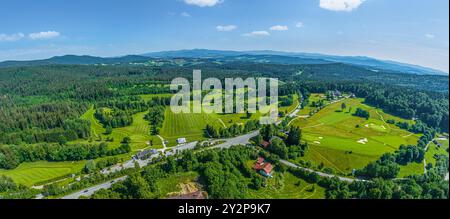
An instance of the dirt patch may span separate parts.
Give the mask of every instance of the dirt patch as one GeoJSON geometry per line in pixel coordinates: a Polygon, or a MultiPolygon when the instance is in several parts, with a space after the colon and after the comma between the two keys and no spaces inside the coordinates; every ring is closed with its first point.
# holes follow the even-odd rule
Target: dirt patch
{"type": "Polygon", "coordinates": [[[177,192],[169,193],[168,196],[179,196],[194,193],[200,191],[200,187],[197,183],[193,182],[190,182],[186,183],[180,183],[179,186],[181,189],[181,191],[177,192]]]}

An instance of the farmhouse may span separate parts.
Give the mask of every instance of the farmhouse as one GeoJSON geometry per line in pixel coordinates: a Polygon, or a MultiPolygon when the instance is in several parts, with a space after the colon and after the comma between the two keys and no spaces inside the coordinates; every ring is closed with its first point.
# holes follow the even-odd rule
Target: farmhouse
{"type": "Polygon", "coordinates": [[[272,177],[272,173],[273,167],[271,163],[267,162],[265,162],[265,159],[261,157],[259,157],[254,165],[253,164],[253,169],[257,171],[259,171],[260,174],[266,177],[272,177]]]}

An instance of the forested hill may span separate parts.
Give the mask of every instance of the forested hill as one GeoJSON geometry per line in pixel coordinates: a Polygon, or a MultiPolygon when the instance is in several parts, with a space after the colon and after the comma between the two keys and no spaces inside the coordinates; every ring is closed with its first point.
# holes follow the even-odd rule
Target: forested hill
{"type": "Polygon", "coordinates": [[[341,63],[361,67],[376,72],[381,71],[387,73],[397,73],[427,75],[441,75],[448,76],[448,73],[425,67],[391,61],[374,59],[369,57],[359,56],[338,56],[308,53],[296,53],[272,51],[227,51],[215,50],[196,49],[192,50],[185,50],[161,52],[148,53],[140,55],[131,55],[105,58],[92,56],[78,56],[74,55],[58,56],[47,59],[27,61],[10,61],[0,62],[0,67],[32,66],[58,64],[77,64],[81,65],[100,64],[134,64],[138,63],[145,64],[154,61],[163,60],[167,61],[177,59],[206,59],[219,62],[232,62],[241,61],[259,63],[286,64],[320,64],[341,63]]]}
{"type": "Polygon", "coordinates": [[[0,67],[14,67],[33,66],[56,65],[84,65],[105,64],[127,64],[137,62],[145,62],[150,60],[150,58],[142,56],[132,55],[120,57],[105,58],[92,56],[84,56],[68,55],[63,56],[56,56],[48,59],[27,61],[10,61],[0,62],[0,67]]]}

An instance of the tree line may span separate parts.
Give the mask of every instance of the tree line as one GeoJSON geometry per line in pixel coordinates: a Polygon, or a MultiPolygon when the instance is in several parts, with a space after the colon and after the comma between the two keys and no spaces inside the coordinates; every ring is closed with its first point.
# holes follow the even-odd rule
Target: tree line
{"type": "Polygon", "coordinates": [[[112,156],[129,153],[131,151],[131,147],[127,144],[123,144],[117,148],[109,149],[107,143],[93,144],[70,144],[66,145],[56,144],[45,144],[31,145],[8,145],[0,146],[0,168],[5,169],[13,169],[20,165],[23,162],[46,161],[76,161],[100,158],[98,157],[112,156]]]}

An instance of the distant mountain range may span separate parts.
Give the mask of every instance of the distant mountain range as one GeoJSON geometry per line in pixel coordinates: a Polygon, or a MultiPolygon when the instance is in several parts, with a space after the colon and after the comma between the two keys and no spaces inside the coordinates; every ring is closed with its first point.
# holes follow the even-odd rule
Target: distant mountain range
{"type": "Polygon", "coordinates": [[[78,56],[74,55],[56,56],[48,59],[27,61],[8,61],[0,62],[0,67],[38,66],[43,65],[57,65],[62,64],[69,65],[73,64],[80,65],[107,64],[118,64],[143,63],[151,60],[160,59],[191,58],[211,59],[224,62],[235,61],[248,61],[260,63],[295,64],[317,64],[340,63],[359,66],[374,71],[380,71],[396,73],[402,73],[426,75],[449,75],[445,72],[420,66],[390,61],[380,60],[368,57],[358,56],[338,56],[310,53],[297,53],[273,51],[269,50],[253,51],[228,51],[216,50],[194,49],[192,50],[183,50],[155,52],[138,55],[130,55],[119,57],[107,57],[107,58],[91,56],[78,56]]]}
{"type": "MultiPolygon", "coordinates": [[[[268,50],[252,51],[226,51],[216,50],[195,49],[191,50],[185,50],[171,51],[148,53],[142,55],[157,58],[173,58],[177,57],[196,58],[223,58],[235,56],[235,57],[247,55],[289,57],[292,62],[292,58],[297,58],[301,62],[309,60],[314,62],[319,60],[322,62],[336,62],[366,67],[372,70],[381,70],[405,73],[416,74],[439,75],[448,75],[448,73],[438,70],[421,66],[397,62],[394,61],[380,60],[368,57],[360,56],[337,56],[312,53],[302,53],[284,52],[268,50]]],[[[298,64],[308,64],[306,63],[295,63],[298,64]]]]}

